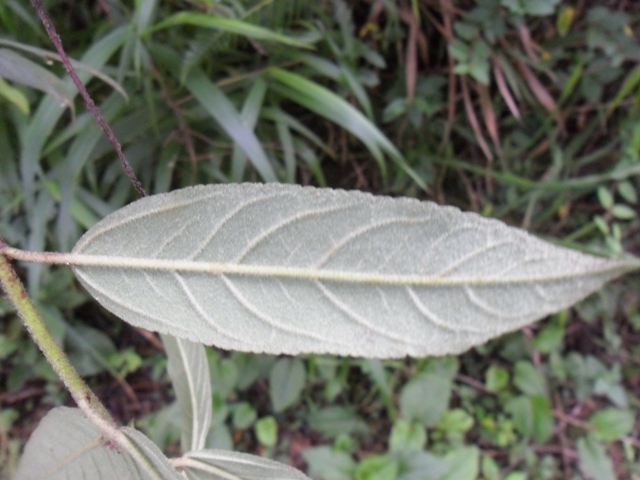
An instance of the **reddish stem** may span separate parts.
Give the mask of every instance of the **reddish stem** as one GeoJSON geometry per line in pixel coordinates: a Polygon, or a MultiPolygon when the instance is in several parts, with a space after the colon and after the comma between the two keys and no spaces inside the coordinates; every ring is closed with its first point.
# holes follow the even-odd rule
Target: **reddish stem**
{"type": "Polygon", "coordinates": [[[91,98],[83,84],[77,75],[63,47],[62,42],[40,0],[31,0],[31,3],[41,20],[49,37],[54,45],[60,56],[66,70],[81,94],[89,110],[94,116],[97,122],[113,146],[120,160],[121,165],[138,193],[142,197],[147,195],[141,183],[136,176],[131,166],[126,159],[123,153],[121,146],[112,130],[104,119],[100,111],[91,98]]]}

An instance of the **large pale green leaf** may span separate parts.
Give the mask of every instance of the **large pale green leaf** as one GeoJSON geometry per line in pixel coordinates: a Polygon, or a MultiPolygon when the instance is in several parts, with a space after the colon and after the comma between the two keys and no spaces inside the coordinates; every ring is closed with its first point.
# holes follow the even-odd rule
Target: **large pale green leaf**
{"type": "Polygon", "coordinates": [[[253,455],[220,450],[202,450],[188,453],[174,462],[177,468],[185,473],[187,478],[191,480],[311,480],[306,475],[294,468],[272,460],[253,455]]]}
{"type": "Polygon", "coordinates": [[[180,476],[170,465],[168,460],[148,438],[131,428],[121,429],[147,461],[145,466],[136,461],[127,453],[106,444],[99,429],[85,417],[79,409],[60,407],[49,412],[42,420],[27,444],[13,480],[120,480],[124,479],[137,480],[180,480],[180,476]]]}
{"type": "Polygon", "coordinates": [[[212,394],[209,367],[203,345],[168,335],[163,335],[162,339],[168,359],[167,369],[173,384],[181,414],[181,451],[199,450],[204,448],[211,423],[212,405],[212,394]]]}
{"type": "Polygon", "coordinates": [[[372,357],[390,357],[436,355],[459,352],[569,306],[601,287],[605,282],[640,266],[637,259],[607,260],[546,243],[522,231],[472,213],[417,200],[376,197],[363,193],[280,185],[241,184],[193,187],[142,199],[106,217],[87,232],[66,259],[89,292],[108,309],[134,325],[225,348],[247,351],[294,354],[309,352],[372,357]]]}

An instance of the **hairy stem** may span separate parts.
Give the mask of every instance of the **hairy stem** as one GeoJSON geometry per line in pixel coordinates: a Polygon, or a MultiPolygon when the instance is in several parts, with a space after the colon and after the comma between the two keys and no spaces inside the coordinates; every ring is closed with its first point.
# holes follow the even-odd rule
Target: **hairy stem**
{"type": "Polygon", "coordinates": [[[179,259],[167,259],[74,253],[42,252],[31,252],[0,245],[0,254],[21,261],[52,264],[60,264],[77,267],[93,267],[155,271],[190,272],[214,275],[234,275],[250,277],[275,278],[286,278],[310,281],[325,281],[344,283],[401,286],[436,287],[452,287],[525,284],[548,283],[599,274],[611,273],[615,276],[640,269],[640,259],[630,257],[619,259],[603,259],[588,269],[573,272],[551,273],[534,275],[448,276],[442,273],[425,275],[415,274],[392,274],[373,272],[344,271],[317,267],[296,267],[277,265],[258,265],[233,262],[213,262],[179,259]]]}
{"type": "Polygon", "coordinates": [[[120,429],[104,406],[82,379],[69,361],[67,357],[49,332],[40,315],[28,296],[23,285],[3,251],[8,247],[0,237],[0,285],[13,305],[30,335],[54,370],[70,392],[76,403],[90,421],[96,425],[103,433],[105,439],[115,444],[130,455],[138,465],[142,466],[155,479],[161,480],[161,476],[137,446],[120,429]]]}
{"type": "Polygon", "coordinates": [[[0,282],[8,297],[16,309],[27,330],[46,358],[70,392],[77,404],[89,418],[97,417],[115,427],[115,423],[103,405],[85,383],[71,364],[62,350],[51,335],[35,307],[28,296],[21,281],[2,251],[4,244],[0,238],[0,282]]]}
{"type": "Polygon", "coordinates": [[[88,93],[82,82],[77,75],[63,47],[62,42],[53,25],[45,9],[39,0],[31,0],[31,3],[41,20],[49,37],[54,45],[60,56],[66,70],[81,94],[88,108],[116,151],[122,167],[140,196],[145,197],[146,193],[141,183],[136,176],[131,166],[126,159],[122,150],[121,146],[112,130],[104,119],[100,111],[88,93]]]}

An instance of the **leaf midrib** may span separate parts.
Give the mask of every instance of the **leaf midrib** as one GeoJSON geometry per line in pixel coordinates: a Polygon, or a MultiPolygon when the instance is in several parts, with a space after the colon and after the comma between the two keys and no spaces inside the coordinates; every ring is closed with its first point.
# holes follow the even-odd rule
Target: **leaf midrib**
{"type": "Polygon", "coordinates": [[[76,267],[93,267],[141,270],[201,273],[216,275],[231,275],[270,278],[286,278],[313,281],[319,280],[340,283],[365,284],[369,285],[435,287],[527,284],[550,283],[575,278],[591,276],[595,274],[620,273],[640,268],[640,263],[634,259],[611,261],[587,270],[571,273],[524,277],[454,277],[386,274],[354,272],[327,269],[236,264],[185,260],[161,259],[79,254],[57,254],[51,263],[64,264],[76,267]]]}

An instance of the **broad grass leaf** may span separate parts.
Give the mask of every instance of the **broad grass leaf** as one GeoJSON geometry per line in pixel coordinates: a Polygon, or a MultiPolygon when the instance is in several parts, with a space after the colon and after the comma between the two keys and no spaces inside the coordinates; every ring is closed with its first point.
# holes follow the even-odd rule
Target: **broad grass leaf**
{"type": "MultiPolygon", "coordinates": [[[[34,111],[29,123],[20,134],[20,169],[22,184],[22,193],[30,232],[26,247],[31,250],[43,250],[45,243],[45,232],[49,231],[50,218],[40,214],[43,207],[37,195],[37,178],[41,173],[41,159],[45,145],[50,138],[56,124],[67,108],[54,98],[47,96],[41,100],[38,106],[34,111]]],[[[130,30],[129,25],[123,25],[97,41],[86,51],[81,60],[86,66],[98,70],[110,59],[115,51],[122,46],[130,30]]],[[[40,264],[31,264],[27,266],[29,292],[33,293],[37,291],[44,265],[40,264]]],[[[82,71],[78,73],[81,80],[86,83],[91,78],[91,74],[82,71]]],[[[69,78],[66,82],[71,89],[72,82],[69,78]]],[[[39,198],[43,198],[42,193],[39,198]]]]}
{"type": "Polygon", "coordinates": [[[186,87],[221,127],[245,153],[265,181],[270,182],[277,182],[277,176],[269,160],[253,130],[237,111],[235,107],[225,94],[208,79],[201,70],[194,69],[186,83],[186,87]]]}
{"type": "Polygon", "coordinates": [[[0,75],[0,98],[3,98],[14,105],[26,116],[30,116],[30,107],[29,102],[26,96],[17,88],[10,86],[0,75]]]}
{"type": "Polygon", "coordinates": [[[288,36],[284,35],[268,29],[239,19],[229,18],[207,14],[188,12],[181,12],[171,16],[162,22],[143,33],[145,34],[175,25],[190,25],[218,30],[264,41],[269,41],[304,49],[313,49],[314,47],[307,42],[288,36]]]}
{"type": "Polygon", "coordinates": [[[185,473],[187,478],[195,480],[309,480],[311,479],[298,470],[290,466],[268,459],[253,455],[220,450],[202,450],[188,453],[176,461],[177,468],[185,473]]]}
{"type": "Polygon", "coordinates": [[[287,98],[301,105],[343,127],[363,142],[379,165],[382,175],[386,177],[386,165],[383,153],[385,153],[422,188],[427,189],[424,181],[406,162],[403,156],[383,133],[363,114],[342,98],[326,88],[297,74],[277,68],[269,69],[269,75],[278,82],[273,84],[271,88],[287,98]]]}
{"type": "Polygon", "coordinates": [[[150,463],[151,469],[138,464],[126,453],[106,445],[100,431],[79,409],[60,407],[52,410],[43,418],[27,444],[13,480],[34,480],[38,479],[55,480],[120,480],[124,479],[139,480],[161,479],[166,480],[180,480],[180,476],[169,464],[168,460],[148,438],[131,428],[121,429],[135,444],[138,449],[150,463]]]}
{"type": "MultiPolygon", "coordinates": [[[[68,59],[76,71],[85,72],[92,77],[96,77],[108,85],[120,94],[125,100],[129,100],[127,93],[121,85],[110,77],[104,74],[101,70],[81,61],[77,61],[73,59],[68,59]]],[[[44,61],[51,60],[62,61],[60,56],[54,52],[27,44],[10,40],[6,38],[0,38],[0,44],[18,50],[30,53],[30,54],[41,57],[44,61]]],[[[68,82],[67,88],[72,88],[68,82]]],[[[75,90],[71,90],[73,91],[75,96],[75,90]]]]}
{"type": "MultiPolygon", "coordinates": [[[[255,129],[256,124],[261,111],[267,90],[267,83],[261,78],[257,78],[248,93],[240,113],[240,121],[246,128],[255,129]]],[[[234,143],[231,164],[231,178],[234,183],[241,182],[245,172],[246,158],[244,152],[238,143],[234,143]]]]}
{"type": "Polygon", "coordinates": [[[0,49],[0,77],[38,89],[50,95],[59,102],[70,107],[74,95],[70,87],[62,80],[46,69],[17,53],[7,49],[0,49]]]}
{"type": "Polygon", "coordinates": [[[181,451],[199,450],[204,448],[211,423],[212,407],[212,393],[209,366],[203,345],[168,335],[163,335],[162,339],[168,359],[167,368],[173,384],[181,415],[181,451]]]}
{"type": "Polygon", "coordinates": [[[224,348],[277,354],[324,353],[369,357],[427,356],[457,353],[572,305],[620,274],[639,268],[637,259],[607,260],[553,245],[497,221],[436,204],[409,199],[391,199],[362,193],[271,184],[242,184],[193,187],[142,199],[112,214],[91,228],[76,245],[70,260],[80,281],[101,304],[133,325],[224,348]]]}

